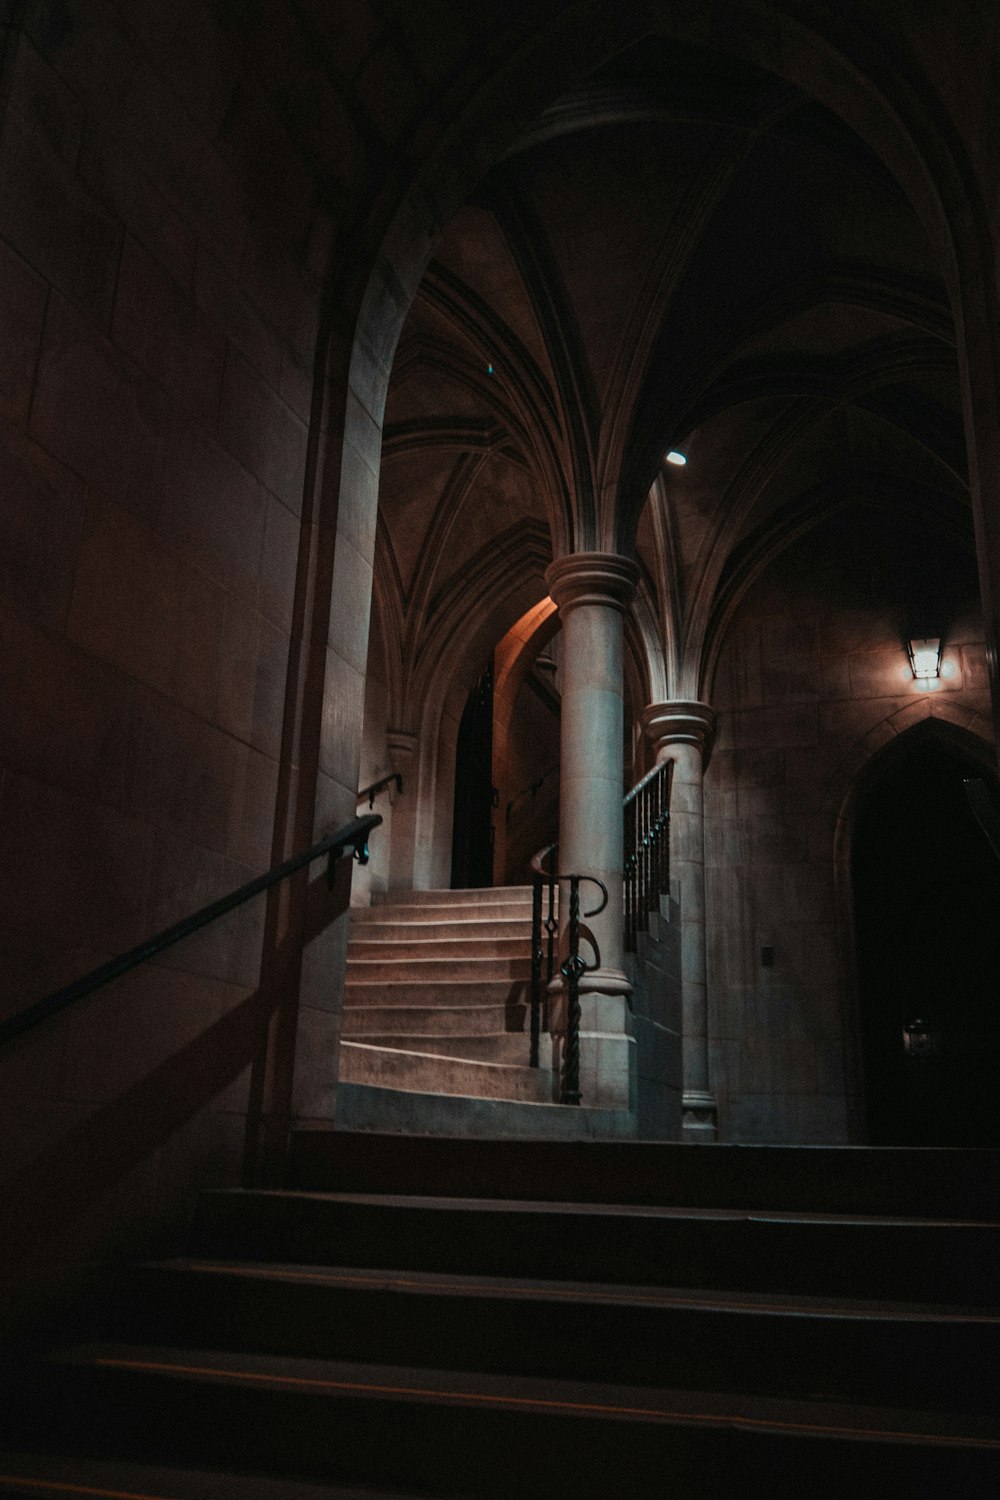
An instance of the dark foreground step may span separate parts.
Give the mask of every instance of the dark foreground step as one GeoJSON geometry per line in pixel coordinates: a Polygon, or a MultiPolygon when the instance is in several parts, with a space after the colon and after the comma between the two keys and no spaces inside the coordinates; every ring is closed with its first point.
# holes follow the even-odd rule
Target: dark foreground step
{"type": "Polygon", "coordinates": [[[733,1208],[1000,1221],[1000,1151],[991,1149],[878,1148],[741,1145],[718,1144],[703,1147],[661,1142],[572,1142],[402,1138],[398,1136],[315,1129],[295,1133],[292,1186],[321,1190],[428,1194],[582,1202],[622,1202],[702,1208],[733,1208]]]}
{"type": "Polygon", "coordinates": [[[1000,1225],[959,1222],[817,1216],[576,1204],[542,1205],[534,1202],[225,1190],[202,1194],[193,1229],[192,1252],[211,1258],[439,1271],[450,1273],[781,1293],[995,1307],[1000,1259],[1000,1225]]]}
{"type": "Polygon", "coordinates": [[[994,1496],[1000,1477],[1000,1421],[806,1401],[791,1402],[643,1387],[467,1374],[325,1361],[278,1359],[213,1351],[99,1345],[68,1350],[52,1358],[44,1372],[39,1436],[56,1449],[159,1463],[203,1465],[297,1478],[422,1486],[435,1496],[519,1497],[569,1495],[605,1500],[615,1496],[721,1497],[732,1483],[742,1492],[842,1497],[855,1485],[861,1494],[994,1496]]]}
{"type": "Polygon", "coordinates": [[[44,1455],[12,1451],[0,1452],[0,1497],[5,1500],[75,1500],[82,1495],[94,1500],[182,1500],[421,1500],[413,1490],[352,1485],[346,1486],[262,1476],[243,1472],[224,1474],[216,1470],[155,1466],[146,1462],[44,1455]]]}
{"type": "Polygon", "coordinates": [[[185,1259],[136,1267],[124,1279],[109,1330],[115,1339],[286,1356],[348,1360],[550,1378],[566,1378],[791,1397],[803,1395],[920,1409],[994,1413],[1000,1410],[1000,1320],[965,1311],[819,1299],[710,1295],[653,1288],[464,1277],[332,1267],[209,1262],[185,1259]]]}

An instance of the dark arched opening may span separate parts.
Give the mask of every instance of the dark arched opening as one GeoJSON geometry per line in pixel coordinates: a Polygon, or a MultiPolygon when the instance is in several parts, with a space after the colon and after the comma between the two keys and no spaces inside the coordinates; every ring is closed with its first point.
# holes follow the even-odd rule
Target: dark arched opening
{"type": "Polygon", "coordinates": [[[852,868],[861,1004],[861,1032],[869,1141],[881,1145],[983,1145],[1000,1143],[1000,867],[970,812],[962,783],[967,776],[985,777],[996,794],[996,778],[942,734],[913,732],[879,763],[859,794],[852,850],[852,868]]]}
{"type": "Polygon", "coordinates": [[[455,889],[491,886],[493,877],[493,816],[495,797],[492,776],[493,700],[493,658],[484,667],[470,693],[460,722],[456,750],[451,886],[455,889]]]}

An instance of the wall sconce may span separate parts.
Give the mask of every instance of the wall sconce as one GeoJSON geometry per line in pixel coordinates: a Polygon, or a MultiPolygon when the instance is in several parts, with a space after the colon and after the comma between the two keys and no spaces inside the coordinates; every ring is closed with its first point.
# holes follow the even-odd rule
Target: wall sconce
{"type": "Polygon", "coordinates": [[[926,638],[924,639],[912,639],[907,642],[907,647],[914,678],[919,681],[939,678],[941,651],[941,640],[937,638],[926,638]]]}
{"type": "Polygon", "coordinates": [[[666,455],[666,462],[676,466],[683,466],[687,464],[687,459],[685,455],[677,450],[669,450],[666,455]]]}

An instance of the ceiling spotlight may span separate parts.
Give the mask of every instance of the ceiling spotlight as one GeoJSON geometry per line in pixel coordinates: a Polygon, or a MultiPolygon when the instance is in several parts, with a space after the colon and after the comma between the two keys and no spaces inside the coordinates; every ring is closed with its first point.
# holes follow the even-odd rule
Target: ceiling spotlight
{"type": "Polygon", "coordinates": [[[681,466],[686,465],[687,461],[686,456],[678,451],[674,450],[669,450],[666,455],[666,461],[672,465],[681,466]]]}

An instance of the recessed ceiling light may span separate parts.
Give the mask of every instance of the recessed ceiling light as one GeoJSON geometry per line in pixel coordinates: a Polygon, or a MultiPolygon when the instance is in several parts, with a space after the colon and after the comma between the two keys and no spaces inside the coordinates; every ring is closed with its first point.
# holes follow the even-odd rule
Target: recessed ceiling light
{"type": "Polygon", "coordinates": [[[678,451],[674,450],[670,450],[666,455],[666,461],[671,464],[678,466],[684,466],[687,462],[686,456],[678,451]]]}

